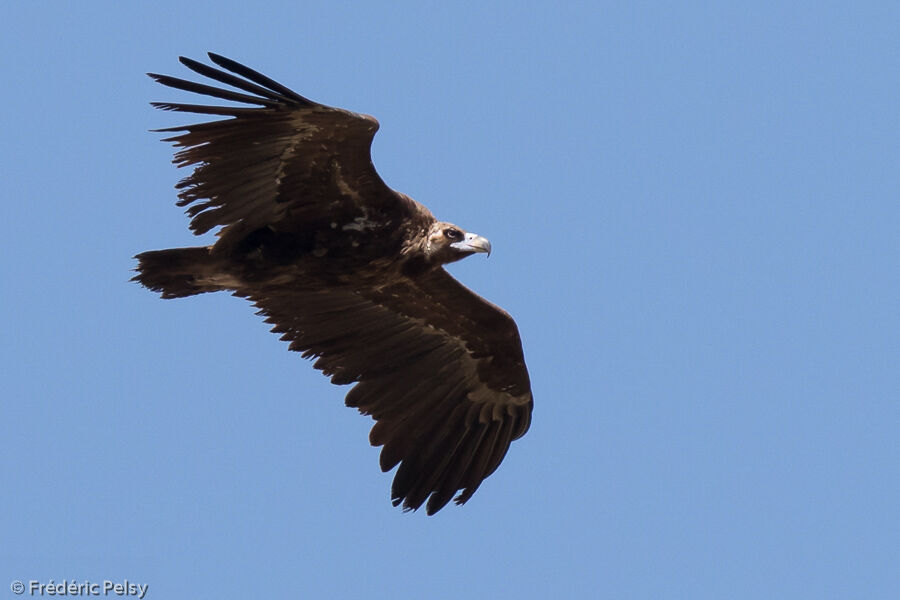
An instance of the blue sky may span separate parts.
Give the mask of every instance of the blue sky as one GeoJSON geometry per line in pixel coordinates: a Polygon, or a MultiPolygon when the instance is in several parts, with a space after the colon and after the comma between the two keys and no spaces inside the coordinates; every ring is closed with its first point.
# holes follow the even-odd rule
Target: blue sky
{"type": "Polygon", "coordinates": [[[0,23],[0,62],[3,78],[0,189],[5,215],[0,259],[4,434],[0,440],[0,597],[14,598],[7,581],[124,580],[149,584],[148,598],[330,597],[335,598],[897,598],[900,593],[900,204],[900,63],[897,3],[607,3],[526,6],[520,3],[179,3],[14,3],[0,23]],[[532,428],[467,505],[428,517],[394,510],[367,435],[371,421],[342,406],[344,395],[270,333],[246,302],[220,294],[167,302],[127,281],[137,251],[195,244],[175,199],[171,149],[148,130],[185,121],[149,108],[148,101],[188,97],[151,82],[145,71],[186,75],[176,56],[202,58],[210,50],[245,62],[317,101],[375,115],[382,124],[372,152],[382,178],[446,219],[491,238],[495,253],[453,265],[454,276],[515,315],[522,335],[536,402],[532,428]]]}

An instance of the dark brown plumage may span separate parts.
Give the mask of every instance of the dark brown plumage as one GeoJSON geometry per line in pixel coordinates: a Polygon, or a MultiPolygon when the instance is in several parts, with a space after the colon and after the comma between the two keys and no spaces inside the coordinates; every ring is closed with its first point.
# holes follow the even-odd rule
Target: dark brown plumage
{"type": "Polygon", "coordinates": [[[154,102],[158,108],[230,118],[163,130],[177,134],[167,139],[179,147],[174,163],[195,168],[179,185],[179,206],[185,206],[196,235],[221,226],[213,246],[152,251],[139,254],[136,281],[168,298],[222,290],[249,299],[286,342],[337,384],[355,383],[345,402],[377,420],[370,433],[371,444],[382,447],[380,466],[386,472],[399,464],[392,487],[393,504],[416,510],[424,504],[431,515],[453,499],[464,504],[501,462],[511,443],[528,430],[533,402],[519,335],[514,321],[505,311],[474,294],[448,274],[442,265],[491,248],[486,239],[434,218],[426,207],[384,185],[371,162],[370,146],[378,125],[375,118],[317,104],[249,68],[215,54],[208,55],[220,69],[181,57],[181,62],[197,73],[242,91],[238,92],[156,74],[149,75],[164,85],[239,103],[237,107],[154,102]]]}

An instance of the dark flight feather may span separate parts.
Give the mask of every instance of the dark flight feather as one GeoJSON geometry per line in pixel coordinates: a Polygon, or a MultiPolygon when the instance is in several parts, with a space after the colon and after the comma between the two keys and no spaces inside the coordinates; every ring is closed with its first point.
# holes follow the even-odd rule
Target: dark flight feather
{"type": "Polygon", "coordinates": [[[281,84],[258,72],[235,61],[214,53],[208,53],[209,58],[216,64],[224,68],[272,90],[286,97],[290,98],[298,104],[311,106],[315,103],[307,99],[281,84]]]}
{"type": "Polygon", "coordinates": [[[277,107],[279,102],[261,97],[254,96],[231,91],[174,77],[151,73],[147,74],[159,83],[174,88],[236,102],[256,104],[269,107],[277,107]]]}
{"type": "Polygon", "coordinates": [[[139,253],[136,280],[168,299],[219,290],[249,299],[281,338],[337,384],[354,384],[344,402],[375,419],[369,442],[382,448],[379,463],[384,472],[397,467],[391,491],[392,504],[433,514],[453,499],[464,504],[502,461],[511,443],[528,431],[533,403],[517,325],[506,312],[468,290],[445,271],[442,265],[489,248],[485,240],[461,247],[447,237],[446,228],[459,229],[436,220],[424,206],[386,186],[371,163],[370,146],[378,125],[375,118],[314,103],[253,69],[211,52],[209,57],[218,68],[183,57],[179,60],[192,71],[238,91],[150,73],[162,85],[244,105],[237,107],[156,101],[152,105],[163,110],[219,116],[225,119],[158,130],[176,134],[166,139],[179,148],[173,162],[194,170],[177,185],[179,206],[184,207],[196,235],[218,228],[218,241],[212,246],[139,253]]]}

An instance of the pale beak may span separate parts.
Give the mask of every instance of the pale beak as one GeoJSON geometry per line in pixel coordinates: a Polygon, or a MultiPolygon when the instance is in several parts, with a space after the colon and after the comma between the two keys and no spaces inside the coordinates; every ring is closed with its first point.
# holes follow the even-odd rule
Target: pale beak
{"type": "Polygon", "coordinates": [[[467,251],[485,253],[490,257],[491,249],[491,245],[488,239],[473,233],[466,233],[463,241],[457,242],[450,245],[452,247],[460,250],[467,251]]]}

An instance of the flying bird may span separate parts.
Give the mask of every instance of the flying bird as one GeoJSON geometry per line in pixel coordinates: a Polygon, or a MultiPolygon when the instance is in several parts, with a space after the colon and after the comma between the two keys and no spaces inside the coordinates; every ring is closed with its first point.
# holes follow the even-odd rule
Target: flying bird
{"type": "Polygon", "coordinates": [[[371,163],[370,146],[379,125],[374,117],[318,104],[236,61],[210,53],[209,58],[219,69],[181,56],[180,63],[197,73],[235,90],[152,73],[148,76],[166,86],[232,102],[235,106],[154,102],[156,108],[225,118],[157,131],[174,133],[165,140],[178,147],[173,163],[194,170],[177,184],[179,206],[186,207],[191,229],[197,236],[218,227],[214,245],[138,253],[135,281],[169,299],[222,290],[250,300],[278,335],[336,384],[354,384],[344,402],[376,420],[369,437],[372,445],[381,446],[380,467],[386,472],[398,466],[391,488],[392,504],[413,511],[425,504],[427,514],[434,514],[452,500],[463,505],[504,459],[512,441],[527,433],[534,403],[517,326],[508,313],[458,283],[442,266],[478,253],[491,253],[488,239],[436,218],[424,205],[386,186],[371,163]]]}

